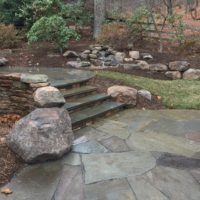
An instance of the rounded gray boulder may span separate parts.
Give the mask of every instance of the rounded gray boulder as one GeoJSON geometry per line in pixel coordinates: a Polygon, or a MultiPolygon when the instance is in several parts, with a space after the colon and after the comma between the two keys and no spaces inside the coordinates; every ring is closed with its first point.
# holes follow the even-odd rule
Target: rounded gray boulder
{"type": "Polygon", "coordinates": [[[35,110],[28,115],[23,118],[19,121],[16,124],[7,137],[7,142],[8,146],[26,162],[29,163],[43,162],[49,160],[57,159],[63,156],[63,155],[71,150],[72,143],[74,138],[73,135],[71,121],[70,117],[67,111],[63,108],[41,108],[35,110]]]}

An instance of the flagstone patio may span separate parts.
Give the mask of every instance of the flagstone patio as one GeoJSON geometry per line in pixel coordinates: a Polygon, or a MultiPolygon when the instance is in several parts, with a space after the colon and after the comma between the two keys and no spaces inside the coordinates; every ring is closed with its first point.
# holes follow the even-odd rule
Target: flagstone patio
{"type": "Polygon", "coordinates": [[[6,196],[0,193],[0,200],[200,200],[200,111],[169,110],[153,111],[145,111],[129,109],[75,132],[75,137],[79,138],[83,136],[89,141],[74,145],[71,153],[65,156],[62,160],[35,165],[25,167],[22,171],[17,174],[6,186],[13,190],[13,194],[6,196]]]}

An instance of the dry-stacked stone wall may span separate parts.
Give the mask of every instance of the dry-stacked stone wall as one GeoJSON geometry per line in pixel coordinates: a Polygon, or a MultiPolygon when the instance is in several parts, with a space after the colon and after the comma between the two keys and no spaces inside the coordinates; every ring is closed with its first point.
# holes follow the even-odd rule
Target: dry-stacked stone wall
{"type": "Polygon", "coordinates": [[[25,74],[14,73],[10,74],[0,74],[0,115],[9,114],[16,114],[22,116],[24,116],[35,109],[36,105],[34,101],[34,94],[35,90],[41,87],[47,86],[49,85],[48,81],[48,77],[45,75],[37,75],[25,74]]]}

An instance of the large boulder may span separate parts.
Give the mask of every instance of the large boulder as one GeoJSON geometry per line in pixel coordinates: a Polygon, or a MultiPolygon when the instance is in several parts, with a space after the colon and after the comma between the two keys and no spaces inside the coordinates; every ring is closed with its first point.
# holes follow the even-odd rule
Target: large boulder
{"type": "Polygon", "coordinates": [[[134,88],[129,87],[125,86],[121,86],[115,85],[116,86],[109,87],[107,91],[108,95],[109,95],[114,98],[119,102],[123,102],[128,104],[131,105],[136,105],[137,95],[137,90],[134,88]]]}
{"type": "Polygon", "coordinates": [[[151,64],[150,67],[150,71],[154,71],[161,72],[169,70],[167,69],[169,68],[165,65],[160,63],[156,64],[151,64]]]}
{"type": "Polygon", "coordinates": [[[149,70],[150,69],[150,65],[145,61],[141,60],[138,60],[137,63],[140,67],[141,70],[149,70]]]}
{"type": "Polygon", "coordinates": [[[181,72],[177,71],[167,71],[165,74],[165,76],[173,80],[180,79],[182,78],[182,76],[181,72]]]}
{"type": "Polygon", "coordinates": [[[30,163],[43,162],[47,160],[51,160],[56,159],[62,157],[66,153],[70,151],[72,145],[73,139],[73,135],[71,123],[71,120],[67,111],[63,108],[41,108],[35,110],[25,117],[18,121],[7,137],[7,143],[10,148],[22,158],[25,162],[30,163]]]}
{"type": "Polygon", "coordinates": [[[51,86],[46,86],[48,87],[42,87],[37,89],[34,94],[34,100],[39,107],[59,107],[63,106],[66,102],[63,96],[60,91],[56,88],[51,86]]]}
{"type": "Polygon", "coordinates": [[[7,64],[8,62],[9,61],[5,58],[0,58],[0,66],[3,66],[7,64]]]}
{"type": "Polygon", "coordinates": [[[178,71],[183,72],[189,69],[190,67],[190,63],[189,63],[186,61],[173,61],[175,62],[170,62],[169,65],[169,69],[173,71],[178,71]]]}
{"type": "Polygon", "coordinates": [[[189,69],[183,73],[183,79],[188,80],[200,80],[200,69],[191,69],[193,68],[189,69]]]}

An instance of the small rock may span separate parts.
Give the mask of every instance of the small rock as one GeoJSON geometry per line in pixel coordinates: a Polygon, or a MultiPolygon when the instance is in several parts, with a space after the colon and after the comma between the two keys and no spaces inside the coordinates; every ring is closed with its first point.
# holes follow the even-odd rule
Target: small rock
{"type": "Polygon", "coordinates": [[[119,62],[122,63],[125,57],[125,53],[121,52],[117,52],[115,55],[115,59],[119,62]]]}
{"type": "Polygon", "coordinates": [[[149,100],[150,102],[152,100],[152,96],[151,92],[150,92],[146,90],[142,89],[143,90],[139,90],[138,93],[139,95],[149,100]]]}
{"type": "Polygon", "coordinates": [[[123,64],[123,68],[126,70],[140,70],[140,65],[136,64],[123,64]]]}
{"type": "Polygon", "coordinates": [[[95,54],[89,54],[89,57],[93,59],[97,59],[97,55],[95,54]]]}
{"type": "Polygon", "coordinates": [[[137,61],[137,65],[139,65],[141,70],[149,70],[150,69],[150,65],[145,61],[139,60],[137,61]]]}
{"type": "Polygon", "coordinates": [[[91,63],[92,64],[96,66],[102,66],[103,62],[101,60],[97,59],[90,59],[91,63]]]}
{"type": "Polygon", "coordinates": [[[183,73],[183,79],[188,80],[200,80],[200,69],[191,69],[193,68],[189,69],[183,73]]]}
{"type": "Polygon", "coordinates": [[[74,58],[79,57],[77,53],[74,51],[66,51],[63,55],[63,57],[72,58],[74,58]]]}
{"type": "Polygon", "coordinates": [[[66,102],[63,96],[60,91],[56,88],[54,87],[48,86],[46,87],[39,88],[35,91],[34,96],[34,100],[39,107],[59,107],[63,106],[66,102]]]}
{"type": "Polygon", "coordinates": [[[124,61],[127,62],[132,62],[133,60],[133,58],[124,58],[124,61]]]}
{"type": "Polygon", "coordinates": [[[96,50],[99,51],[103,50],[102,49],[102,47],[101,46],[97,46],[93,48],[96,50]]]}
{"type": "Polygon", "coordinates": [[[160,72],[169,70],[168,69],[168,67],[166,65],[158,63],[159,64],[153,64],[149,65],[150,67],[150,71],[155,71],[160,72]]]}
{"type": "Polygon", "coordinates": [[[151,54],[147,53],[141,53],[141,58],[147,60],[153,60],[153,56],[151,54]]]}
{"type": "Polygon", "coordinates": [[[47,83],[48,81],[48,76],[44,74],[22,74],[21,77],[21,82],[28,83],[47,83]]]}
{"type": "Polygon", "coordinates": [[[189,69],[190,65],[191,64],[186,61],[173,61],[175,62],[170,62],[169,65],[169,69],[173,71],[178,71],[183,72],[189,69]]]}
{"type": "Polygon", "coordinates": [[[0,66],[5,66],[8,62],[9,61],[5,58],[0,58],[0,66]]]}
{"type": "Polygon", "coordinates": [[[82,60],[87,60],[89,57],[89,55],[84,53],[82,53],[79,55],[82,60]]]}
{"type": "Polygon", "coordinates": [[[67,111],[63,108],[41,108],[35,110],[25,117],[18,121],[7,137],[7,143],[10,148],[21,157],[23,158],[25,162],[30,163],[43,162],[49,160],[57,159],[63,156],[63,155],[71,150],[73,139],[73,135],[71,123],[71,120],[67,111]]]}
{"type": "Polygon", "coordinates": [[[117,101],[126,103],[130,105],[136,105],[137,94],[137,90],[134,88],[129,87],[125,86],[121,86],[115,85],[116,86],[109,87],[107,91],[108,95],[109,95],[117,100],[117,101]]]}
{"type": "Polygon", "coordinates": [[[86,67],[90,67],[91,65],[91,63],[86,61],[82,61],[81,63],[81,67],[84,67],[82,68],[86,67]]]}
{"type": "Polygon", "coordinates": [[[90,50],[86,50],[81,53],[85,54],[90,54],[92,52],[90,50]]]}
{"type": "Polygon", "coordinates": [[[69,61],[68,63],[67,61],[67,66],[70,67],[74,68],[89,67],[91,66],[91,63],[90,62],[82,61],[83,62],[75,61],[69,61]]]}
{"type": "Polygon", "coordinates": [[[99,51],[97,50],[93,50],[91,54],[97,55],[99,51]]]}
{"type": "Polygon", "coordinates": [[[165,74],[165,76],[173,80],[180,79],[181,79],[182,75],[181,76],[181,72],[177,71],[167,71],[165,74]]]}
{"type": "Polygon", "coordinates": [[[130,51],[129,54],[130,57],[136,60],[140,58],[140,54],[139,51],[130,51]]]}

